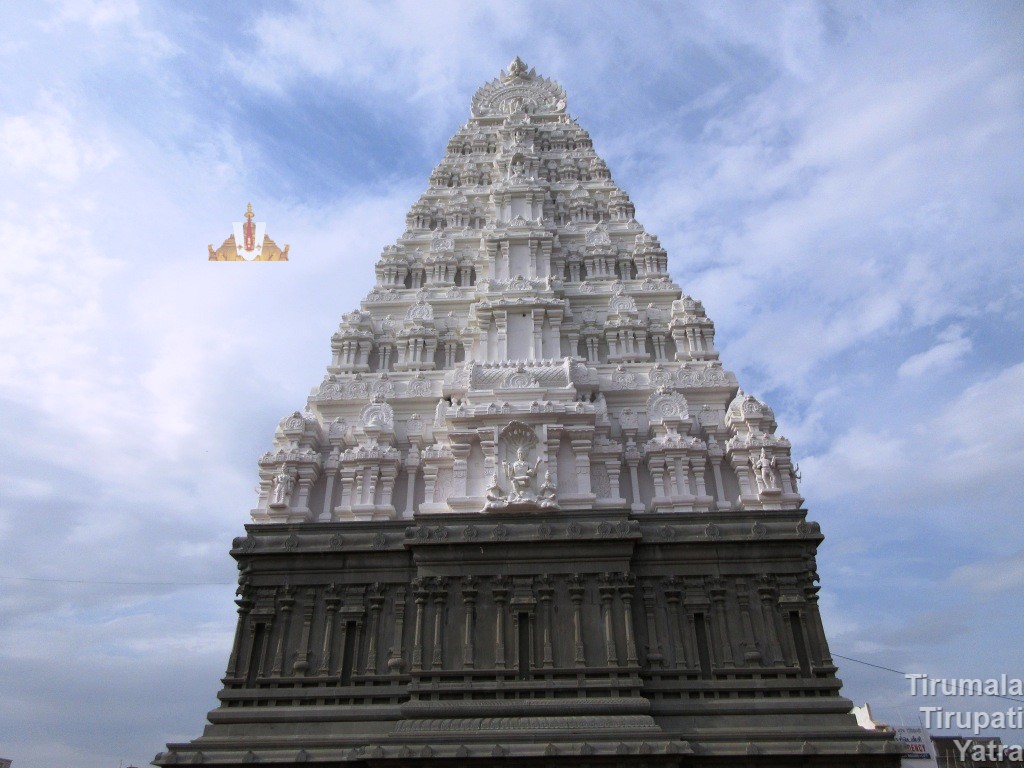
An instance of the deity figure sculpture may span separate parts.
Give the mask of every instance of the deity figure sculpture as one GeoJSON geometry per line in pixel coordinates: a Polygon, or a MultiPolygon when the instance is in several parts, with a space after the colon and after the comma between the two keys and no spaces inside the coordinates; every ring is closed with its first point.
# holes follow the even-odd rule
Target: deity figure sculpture
{"type": "Polygon", "coordinates": [[[759,457],[753,461],[753,467],[761,482],[764,490],[770,490],[775,491],[777,487],[774,469],[776,465],[776,459],[768,457],[764,448],[762,448],[759,457]]]}
{"type": "Polygon", "coordinates": [[[270,506],[275,507],[284,507],[288,505],[289,496],[294,483],[292,476],[286,472],[283,471],[274,476],[270,502],[270,506]]]}
{"type": "Polygon", "coordinates": [[[485,509],[499,509],[506,506],[506,502],[505,495],[498,483],[497,475],[492,475],[492,482],[486,492],[486,500],[485,509]]]}
{"type": "Polygon", "coordinates": [[[556,495],[557,489],[552,479],[551,472],[546,470],[543,482],[538,493],[538,502],[541,509],[558,509],[558,504],[556,495]]]}
{"type": "Polygon", "coordinates": [[[520,447],[517,451],[517,459],[510,463],[504,461],[503,465],[506,476],[513,484],[509,496],[509,501],[527,501],[534,499],[531,489],[532,484],[542,460],[538,457],[536,463],[531,466],[528,460],[528,451],[526,447],[520,447]]]}

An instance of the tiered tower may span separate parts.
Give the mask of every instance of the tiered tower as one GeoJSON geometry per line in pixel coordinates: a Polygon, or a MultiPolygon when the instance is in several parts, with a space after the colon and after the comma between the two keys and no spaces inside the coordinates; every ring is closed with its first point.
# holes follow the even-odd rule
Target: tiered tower
{"type": "Polygon", "coordinates": [[[878,766],[899,764],[892,742],[856,727],[840,688],[818,614],[815,555],[823,536],[802,509],[789,442],[778,434],[771,408],[741,390],[719,361],[711,319],[670,278],[665,250],[634,218],[634,207],[595,152],[589,135],[566,112],[565,91],[517,60],[474,95],[470,121],[457,132],[406,219],[407,231],[376,262],[376,286],[331,338],[332,362],[304,408],[280,421],[272,449],[259,459],[260,494],[246,533],[231,549],[240,569],[237,630],[219,703],[202,738],[170,746],[154,763],[378,765],[637,765],[878,766]]]}

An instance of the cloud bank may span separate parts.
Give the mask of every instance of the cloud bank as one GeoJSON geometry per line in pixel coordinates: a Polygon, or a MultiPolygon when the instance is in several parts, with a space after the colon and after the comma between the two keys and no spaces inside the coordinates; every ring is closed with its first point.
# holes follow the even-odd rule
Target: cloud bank
{"type": "MultiPolygon", "coordinates": [[[[79,0],[0,10],[0,348],[0,683],[0,751],[20,767],[142,765],[167,741],[195,737],[211,707],[232,639],[234,566],[225,552],[253,500],[255,457],[266,448],[278,418],[299,407],[324,371],[334,324],[370,289],[374,258],[394,237],[478,87],[517,54],[568,89],[570,111],[587,129],[644,223],[668,247],[674,277],[716,319],[725,365],[773,406],[802,466],[810,516],[823,524],[823,609],[833,652],[901,669],[955,677],[988,677],[1024,666],[1017,637],[1024,547],[1016,485],[1024,459],[1024,369],[1019,259],[1024,250],[1021,13],[1016,4],[789,5],[780,10],[729,4],[592,4],[585,15],[569,4],[265,3],[236,7],[79,0]],[[294,257],[287,265],[210,265],[205,245],[220,243],[249,200],[294,257]]],[[[847,694],[892,720],[917,716],[903,679],[840,660],[847,694]]]]}

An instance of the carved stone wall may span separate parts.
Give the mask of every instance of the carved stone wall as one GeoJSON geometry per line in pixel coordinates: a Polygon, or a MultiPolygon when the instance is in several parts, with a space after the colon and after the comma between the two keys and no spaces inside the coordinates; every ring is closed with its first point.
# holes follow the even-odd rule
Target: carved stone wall
{"type": "Polygon", "coordinates": [[[765,516],[733,512],[710,522],[692,515],[609,511],[523,517],[519,514],[443,515],[411,522],[251,526],[232,548],[240,570],[237,629],[218,706],[205,736],[188,744],[173,744],[156,762],[242,763],[250,751],[260,763],[294,762],[302,749],[310,760],[351,761],[421,757],[484,758],[498,746],[509,756],[622,757],[664,756],[668,764],[756,755],[768,765],[897,765],[898,757],[885,737],[857,729],[842,696],[818,613],[815,554],[822,536],[798,511],[765,516]]]}

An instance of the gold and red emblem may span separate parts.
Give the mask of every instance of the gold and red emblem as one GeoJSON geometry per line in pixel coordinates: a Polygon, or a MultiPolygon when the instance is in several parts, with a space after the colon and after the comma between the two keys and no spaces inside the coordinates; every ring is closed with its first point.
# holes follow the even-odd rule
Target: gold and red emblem
{"type": "Polygon", "coordinates": [[[219,249],[215,250],[211,243],[208,247],[210,261],[287,261],[290,246],[286,244],[282,250],[267,234],[265,222],[256,222],[252,204],[248,203],[243,222],[234,222],[232,234],[227,238],[219,249]]]}

